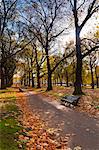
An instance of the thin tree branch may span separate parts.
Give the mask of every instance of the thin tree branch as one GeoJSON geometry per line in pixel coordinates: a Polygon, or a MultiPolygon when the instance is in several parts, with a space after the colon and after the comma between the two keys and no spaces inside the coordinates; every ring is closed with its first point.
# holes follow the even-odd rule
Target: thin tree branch
{"type": "Polygon", "coordinates": [[[82,59],[88,55],[92,52],[99,48],[99,45],[94,47],[93,48],[84,54],[82,55],[82,59]]]}
{"type": "Polygon", "coordinates": [[[67,58],[71,56],[73,54],[74,54],[75,51],[73,51],[66,56],[61,59],[53,68],[52,70],[51,68],[51,72],[52,72],[57,68],[59,64],[67,58]]]}

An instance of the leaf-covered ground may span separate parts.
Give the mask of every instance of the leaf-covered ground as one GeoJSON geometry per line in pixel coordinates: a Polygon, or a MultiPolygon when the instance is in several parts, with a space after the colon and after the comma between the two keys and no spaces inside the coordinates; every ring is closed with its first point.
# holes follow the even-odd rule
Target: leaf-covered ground
{"type": "Polygon", "coordinates": [[[17,95],[18,99],[17,97],[17,102],[19,106],[23,113],[23,117],[21,119],[20,117],[20,122],[21,120],[24,127],[23,131],[22,129],[22,133],[19,137],[20,140],[22,141],[26,141],[26,144],[27,150],[59,150],[57,149],[64,150],[70,150],[67,148],[69,137],[70,136],[68,136],[63,139],[61,138],[57,140],[54,138],[53,137],[53,136],[55,132],[53,128],[49,128],[49,130],[46,125],[39,117],[40,116],[35,113],[37,112],[33,113],[31,112],[27,104],[27,100],[23,93],[18,93],[17,95]]]}
{"type": "MultiPolygon", "coordinates": [[[[31,111],[27,103],[27,99],[26,95],[23,94],[25,93],[18,92],[18,90],[11,88],[13,89],[1,90],[0,93],[0,118],[1,116],[0,125],[0,150],[16,150],[20,149],[35,150],[59,150],[57,149],[64,150],[71,150],[68,147],[69,136],[64,137],[66,138],[61,138],[56,140],[54,135],[55,133],[55,129],[47,127],[46,123],[42,121],[42,120],[36,112],[31,111]]],[[[99,113],[99,89],[92,90],[90,89],[84,89],[85,95],[81,97],[79,104],[74,110],[86,112],[91,115],[98,117],[99,113]]],[[[54,91],[46,92],[45,93],[45,89],[31,89],[31,90],[36,92],[43,96],[43,97],[47,97],[47,99],[54,100],[60,100],[61,96],[66,95],[71,95],[71,94],[73,90],[72,88],[60,87],[56,87],[52,90],[54,91]]],[[[76,150],[80,149],[80,147],[79,146],[76,150]]]]}
{"type": "Polygon", "coordinates": [[[61,136],[61,138],[57,140],[54,138],[55,130],[52,128],[47,128],[47,126],[39,117],[36,113],[32,113],[29,108],[27,104],[27,100],[26,96],[22,93],[18,92],[18,88],[17,90],[12,88],[13,89],[9,89],[0,91],[0,118],[1,116],[0,125],[0,150],[16,150],[21,149],[21,150],[25,149],[30,150],[59,150],[57,149],[64,150],[68,150],[67,146],[68,144],[69,136],[66,136],[63,140],[61,136]]]}
{"type": "MultiPolygon", "coordinates": [[[[18,118],[20,114],[20,112],[16,103],[16,94],[15,89],[13,92],[13,89],[8,89],[6,90],[1,90],[0,93],[0,150],[18,150],[19,148],[18,137],[17,133],[21,131],[19,130],[22,130],[22,127],[18,120],[18,118]]],[[[22,149],[25,149],[25,145],[23,145],[22,149]]]]}

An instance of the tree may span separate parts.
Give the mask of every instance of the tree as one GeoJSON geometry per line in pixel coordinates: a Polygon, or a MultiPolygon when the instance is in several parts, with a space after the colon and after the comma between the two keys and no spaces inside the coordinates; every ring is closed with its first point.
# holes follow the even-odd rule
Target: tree
{"type": "MultiPolygon", "coordinates": [[[[1,7],[0,12],[0,48],[1,54],[0,59],[0,63],[1,69],[0,67],[1,75],[1,89],[4,89],[6,87],[5,76],[5,75],[7,76],[6,70],[7,71],[5,67],[7,65],[8,61],[6,61],[7,60],[6,57],[10,52],[11,50],[11,43],[12,45],[11,41],[12,39],[10,37],[11,33],[10,35],[11,32],[9,32],[11,26],[15,18],[13,17],[15,17],[16,5],[17,0],[11,1],[1,0],[0,5],[1,3],[0,9],[1,7]],[[9,40],[7,44],[6,37],[7,37],[6,34],[8,34],[9,38],[9,40]],[[7,50],[6,48],[9,44],[9,52],[7,51],[6,53],[5,49],[7,50]],[[10,27],[7,26],[10,24],[10,27]],[[4,62],[5,60],[5,63],[4,62]]],[[[12,65],[10,62],[9,65],[11,64],[12,65]]],[[[11,58],[10,59],[11,61],[11,58]]]]}
{"type": "MultiPolygon", "coordinates": [[[[52,88],[52,75],[49,56],[49,51],[50,51],[54,41],[56,41],[54,40],[60,36],[67,28],[60,28],[58,24],[62,21],[63,15],[62,16],[63,9],[62,9],[65,3],[65,1],[63,0],[58,1],[58,0],[43,1],[41,0],[34,1],[32,0],[32,3],[30,3],[31,12],[28,13],[28,17],[30,15],[31,20],[29,20],[23,16],[26,20],[27,21],[29,22],[27,26],[28,26],[27,28],[30,33],[34,33],[33,34],[37,39],[39,43],[40,43],[42,47],[45,51],[46,57],[47,71],[48,77],[47,82],[48,80],[48,85],[47,90],[51,90],[52,88]]],[[[30,10],[29,7],[28,10],[30,10]]],[[[25,24],[24,22],[23,24],[25,24]]]]}
{"type": "Polygon", "coordinates": [[[96,46],[86,53],[87,54],[82,55],[81,48],[81,41],[80,34],[82,30],[87,22],[96,11],[97,13],[97,11],[99,8],[98,2],[99,1],[95,0],[90,1],[88,6],[87,7],[87,12],[85,17],[81,23],[81,19],[82,21],[81,16],[83,12],[83,9],[82,11],[84,4],[85,6],[86,2],[85,0],[80,1],[82,2],[80,3],[76,0],[69,0],[70,4],[72,8],[74,19],[75,29],[76,45],[76,56],[77,60],[76,67],[76,80],[74,86],[74,90],[73,94],[76,95],[83,94],[81,86],[82,82],[82,59],[97,48],[99,48],[99,46],[96,46]]]}
{"type": "MultiPolygon", "coordinates": [[[[95,66],[96,56],[96,52],[94,49],[94,51],[90,53],[87,57],[87,61],[88,61],[90,67],[91,77],[91,85],[93,90],[94,88],[94,76],[95,66]]],[[[87,53],[90,48],[91,50],[93,46],[94,48],[95,44],[96,46],[98,42],[97,38],[93,37],[91,38],[93,39],[90,39],[86,38],[81,41],[83,51],[87,51],[87,53]]]]}
{"type": "Polygon", "coordinates": [[[32,45],[34,52],[35,57],[34,55],[35,59],[35,64],[36,68],[37,80],[37,88],[41,88],[41,85],[40,80],[42,76],[40,75],[41,71],[41,67],[44,62],[45,62],[46,58],[45,54],[43,50],[39,50],[39,45],[34,41],[33,43],[32,41],[32,45]]]}
{"type": "MultiPolygon", "coordinates": [[[[20,37],[20,32],[17,30],[21,30],[20,29],[18,25],[18,20],[19,18],[17,8],[18,8],[17,5],[20,4],[16,1],[18,0],[1,0],[0,3],[0,64],[1,80],[1,89],[6,88],[6,80],[8,73],[6,73],[7,69],[6,70],[7,66],[8,65],[12,64],[11,65],[9,68],[15,68],[14,66],[15,64],[16,54],[24,49],[30,42],[30,40],[24,47],[20,47],[22,46],[22,42],[24,41],[22,37],[20,37]],[[11,63],[11,57],[14,62],[15,63],[11,63]],[[13,64],[13,67],[12,66],[13,64]]],[[[13,70],[12,75],[14,71],[15,70],[13,70]]]]}

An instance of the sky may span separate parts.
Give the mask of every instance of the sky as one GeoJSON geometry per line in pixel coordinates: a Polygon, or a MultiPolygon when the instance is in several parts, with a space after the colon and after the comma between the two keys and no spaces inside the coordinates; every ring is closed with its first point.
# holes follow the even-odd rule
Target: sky
{"type": "MultiPolygon", "coordinates": [[[[91,17],[84,27],[81,33],[81,37],[85,37],[89,35],[90,32],[95,32],[96,26],[99,26],[99,20],[98,22],[99,18],[99,16],[97,13],[96,16],[94,15],[91,17]],[[97,20],[96,18],[97,16],[97,20]]],[[[68,34],[66,31],[66,34],[62,34],[58,39],[58,43],[57,44],[58,48],[64,49],[64,47],[66,44],[66,42],[73,41],[71,40],[75,41],[75,31],[74,27],[72,27],[69,32],[68,34]]],[[[21,9],[22,6],[24,6],[24,2],[23,4],[24,0],[18,0],[20,9],[21,9]]],[[[66,25],[66,22],[64,22],[64,25],[66,25]]],[[[82,0],[78,0],[80,1],[82,0]]]]}
{"type": "MultiPolygon", "coordinates": [[[[98,14],[94,15],[87,21],[87,22],[83,28],[81,32],[81,36],[80,34],[81,38],[89,38],[90,40],[90,35],[93,35],[96,31],[97,30],[99,30],[99,28],[97,29],[97,26],[99,26],[99,15],[98,14]]],[[[64,47],[66,47],[66,43],[68,43],[70,41],[74,41],[75,43],[75,30],[76,29],[72,28],[69,33],[70,34],[64,34],[60,36],[58,40],[59,40],[58,45],[58,47],[62,49],[62,51],[64,51],[64,47]]]]}

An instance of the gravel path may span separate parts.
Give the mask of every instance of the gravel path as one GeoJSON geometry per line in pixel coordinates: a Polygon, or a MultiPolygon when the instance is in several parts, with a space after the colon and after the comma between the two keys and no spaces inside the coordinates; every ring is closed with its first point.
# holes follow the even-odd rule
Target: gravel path
{"type": "Polygon", "coordinates": [[[59,129],[58,134],[64,136],[67,134],[69,134],[71,135],[71,139],[69,144],[71,148],[73,148],[77,146],[81,146],[83,150],[99,150],[99,120],[94,118],[90,117],[83,113],[77,112],[69,108],[64,107],[66,106],[61,106],[58,102],[54,101],[53,102],[41,97],[40,95],[30,92],[26,92],[26,94],[30,108],[34,113],[34,110],[39,114],[43,121],[44,120],[48,125],[48,127],[53,128],[57,128],[59,129]]]}

